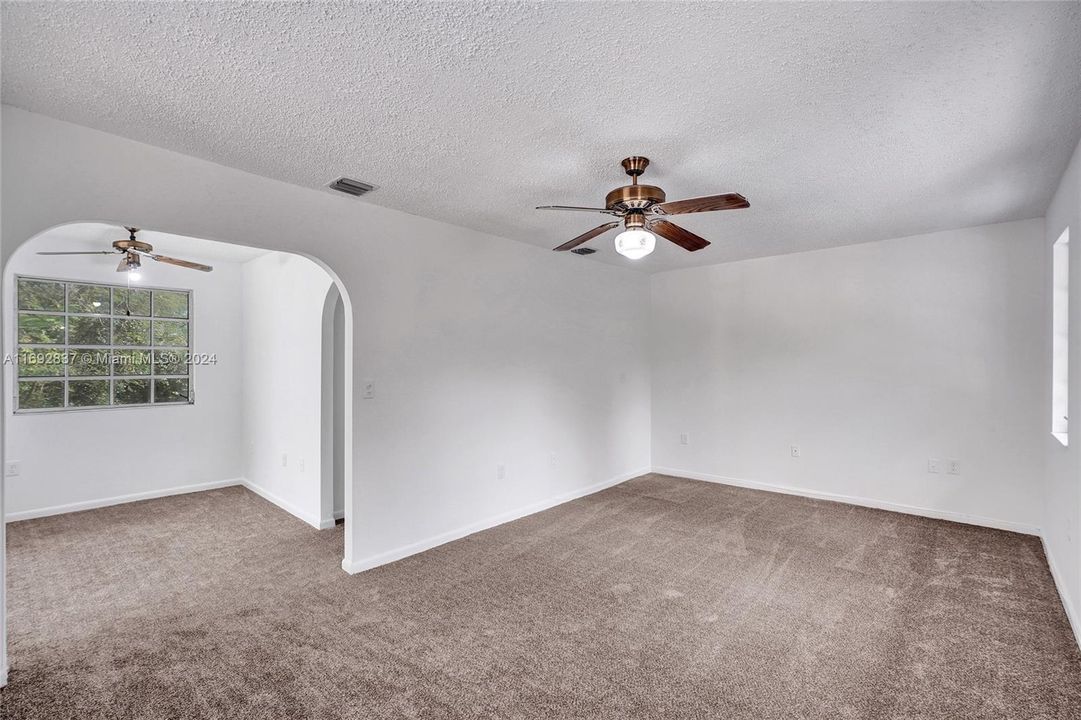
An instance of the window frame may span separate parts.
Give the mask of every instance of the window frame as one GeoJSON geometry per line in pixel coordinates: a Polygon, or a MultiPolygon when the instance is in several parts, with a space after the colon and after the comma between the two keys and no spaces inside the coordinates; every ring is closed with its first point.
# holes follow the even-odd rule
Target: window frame
{"type": "Polygon", "coordinates": [[[1064,448],[1069,446],[1069,368],[1070,350],[1069,346],[1070,262],[1070,229],[1068,225],[1052,244],[1051,249],[1051,394],[1051,434],[1064,448]]]}
{"type": "Polygon", "coordinates": [[[18,360],[12,364],[12,407],[14,415],[28,415],[48,413],[138,409],[161,407],[189,407],[195,404],[195,314],[193,289],[142,285],[129,285],[77,279],[20,274],[14,274],[13,329],[14,358],[18,359],[23,348],[43,352],[55,351],[64,353],[64,374],[56,376],[36,376],[20,377],[18,360]],[[97,352],[108,353],[112,358],[117,351],[146,351],[150,353],[151,372],[145,375],[115,375],[115,363],[110,362],[110,375],[71,376],[69,370],[71,353],[89,349],[97,352]],[[154,353],[157,349],[186,353],[189,361],[187,375],[167,375],[162,378],[186,378],[188,382],[187,400],[175,402],[154,402],[155,384],[158,378],[154,370],[154,353]],[[19,299],[19,286],[21,280],[64,284],[64,308],[60,311],[38,310],[21,310],[19,299]],[[64,319],[64,343],[19,343],[19,319],[22,314],[49,316],[61,315],[64,319]],[[64,406],[49,408],[21,408],[19,402],[19,385],[23,381],[38,382],[60,381],[64,383],[64,406]],[[70,285],[84,285],[108,288],[110,292],[110,313],[72,313],[69,309],[70,285]],[[97,346],[83,344],[71,345],[69,336],[70,320],[73,316],[109,319],[109,344],[97,346]],[[71,380],[105,380],[109,382],[109,404],[88,406],[68,406],[71,380]],[[130,318],[150,320],[150,345],[116,345],[112,320],[130,318]],[[113,305],[115,290],[136,290],[151,291],[150,316],[132,316],[118,315],[113,305]],[[154,324],[155,320],[185,320],[188,324],[187,347],[163,346],[154,345],[154,324]],[[186,294],[188,301],[188,318],[158,318],[154,316],[154,291],[160,291],[186,294]],[[149,380],[149,403],[115,404],[115,380],[149,380]]]}

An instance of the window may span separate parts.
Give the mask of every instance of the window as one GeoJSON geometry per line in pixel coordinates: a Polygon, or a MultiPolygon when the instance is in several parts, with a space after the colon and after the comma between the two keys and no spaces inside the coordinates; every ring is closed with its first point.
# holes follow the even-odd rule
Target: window
{"type": "Polygon", "coordinates": [[[169,290],[21,277],[17,277],[17,317],[15,325],[17,345],[15,395],[15,412],[34,412],[70,409],[192,403],[191,351],[191,291],[169,290]]]}
{"type": "Polygon", "coordinates": [[[1051,433],[1064,445],[1068,444],[1068,372],[1069,356],[1068,345],[1069,321],[1069,228],[1067,228],[1053,245],[1052,258],[1052,403],[1051,433]]]}

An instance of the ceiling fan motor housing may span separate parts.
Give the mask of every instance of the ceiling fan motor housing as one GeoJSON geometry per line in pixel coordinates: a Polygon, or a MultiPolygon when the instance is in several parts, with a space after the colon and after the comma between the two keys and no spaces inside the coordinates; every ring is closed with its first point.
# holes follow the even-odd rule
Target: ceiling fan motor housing
{"type": "Polygon", "coordinates": [[[606,207],[610,210],[622,211],[647,209],[651,205],[665,202],[666,197],[664,191],[657,186],[634,184],[617,188],[606,195],[606,207]]]}
{"type": "Polygon", "coordinates": [[[126,252],[132,250],[149,253],[153,251],[153,246],[147,243],[133,239],[127,240],[119,240],[112,243],[113,247],[119,251],[126,252]]]}
{"type": "Polygon", "coordinates": [[[624,159],[621,163],[626,172],[632,179],[632,184],[617,188],[606,195],[606,209],[624,212],[647,209],[652,205],[665,202],[666,197],[664,191],[660,187],[649,185],[638,185],[638,178],[645,170],[649,163],[648,158],[641,156],[633,156],[624,159]]]}

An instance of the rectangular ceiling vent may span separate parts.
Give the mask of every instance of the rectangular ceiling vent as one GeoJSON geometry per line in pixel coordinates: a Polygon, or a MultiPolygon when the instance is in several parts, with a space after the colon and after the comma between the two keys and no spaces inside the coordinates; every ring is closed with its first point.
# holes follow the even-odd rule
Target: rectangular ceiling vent
{"type": "Polygon", "coordinates": [[[595,253],[596,251],[595,249],[586,247],[575,248],[570,252],[580,255],[589,255],[595,253]]]}
{"type": "Polygon", "coordinates": [[[328,187],[337,191],[354,196],[362,196],[375,189],[375,186],[353,179],[342,177],[330,183],[328,187]]]}

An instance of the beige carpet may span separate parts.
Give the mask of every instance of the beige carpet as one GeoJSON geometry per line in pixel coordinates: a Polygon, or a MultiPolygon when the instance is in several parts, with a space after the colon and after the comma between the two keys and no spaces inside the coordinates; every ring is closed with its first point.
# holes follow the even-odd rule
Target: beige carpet
{"type": "Polygon", "coordinates": [[[18,523],[8,527],[12,682],[0,695],[3,718],[267,718],[699,718],[703,719],[840,718],[1081,718],[1081,662],[1037,539],[1004,532],[661,476],[646,477],[352,578],[340,570],[342,530],[315,531],[245,490],[232,488],[18,523]]]}

